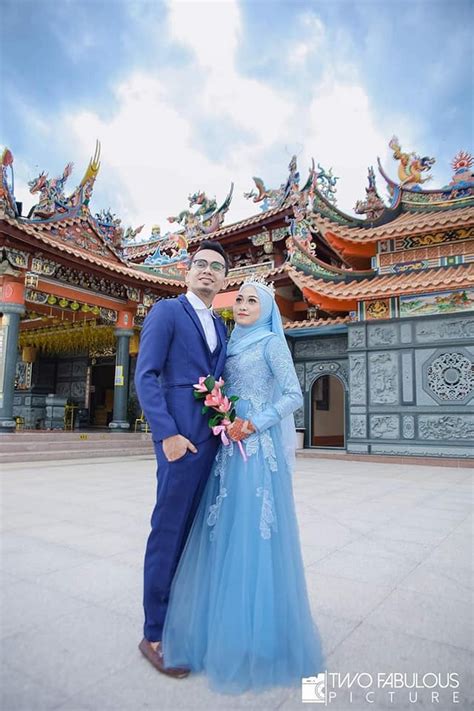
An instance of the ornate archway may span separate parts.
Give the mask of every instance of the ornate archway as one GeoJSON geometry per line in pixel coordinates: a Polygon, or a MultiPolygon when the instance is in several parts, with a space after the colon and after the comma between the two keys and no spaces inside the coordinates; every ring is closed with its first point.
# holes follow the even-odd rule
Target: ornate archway
{"type": "Polygon", "coordinates": [[[337,374],[325,372],[316,377],[311,386],[310,395],[310,422],[309,447],[325,447],[344,448],[346,443],[345,424],[346,400],[346,391],[344,382],[337,374]]]}

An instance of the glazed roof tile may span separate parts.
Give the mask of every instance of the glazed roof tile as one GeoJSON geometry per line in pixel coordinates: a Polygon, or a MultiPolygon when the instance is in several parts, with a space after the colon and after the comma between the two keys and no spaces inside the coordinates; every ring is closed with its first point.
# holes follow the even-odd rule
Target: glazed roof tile
{"type": "Polygon", "coordinates": [[[313,224],[320,229],[322,233],[331,232],[336,236],[352,242],[375,242],[382,239],[399,238],[414,234],[443,230],[447,228],[457,228],[474,224],[474,207],[459,208],[442,212],[412,213],[403,213],[390,222],[376,227],[349,228],[341,226],[326,218],[318,216],[313,217],[313,224]]]}
{"type": "Polygon", "coordinates": [[[326,326],[342,325],[351,321],[349,316],[342,317],[311,319],[307,319],[300,321],[289,321],[284,324],[284,330],[299,330],[309,328],[314,328],[326,326]]]}
{"type": "Polygon", "coordinates": [[[381,298],[396,295],[427,292],[474,287],[474,263],[461,265],[406,272],[402,274],[392,274],[376,276],[369,279],[357,280],[346,282],[336,282],[315,278],[301,273],[292,268],[288,269],[289,276],[300,289],[307,288],[314,292],[323,294],[332,298],[344,300],[352,299],[363,300],[371,298],[381,298]]]}

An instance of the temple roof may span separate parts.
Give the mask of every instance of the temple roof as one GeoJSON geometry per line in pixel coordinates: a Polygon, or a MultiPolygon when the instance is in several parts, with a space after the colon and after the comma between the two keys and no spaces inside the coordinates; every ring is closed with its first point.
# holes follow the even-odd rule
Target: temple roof
{"type": "Polygon", "coordinates": [[[414,214],[409,212],[403,213],[394,218],[391,222],[371,228],[353,228],[336,225],[326,218],[315,217],[313,221],[324,236],[331,239],[329,232],[346,241],[362,243],[375,242],[382,240],[409,236],[415,234],[421,234],[435,230],[443,230],[451,228],[457,228],[470,225],[474,222],[474,206],[460,208],[443,212],[414,214]]]}
{"type": "Polygon", "coordinates": [[[288,275],[310,302],[328,310],[343,311],[354,309],[358,301],[410,294],[436,292],[441,290],[469,288],[474,286],[474,263],[469,263],[448,267],[443,267],[406,272],[401,274],[394,274],[375,276],[369,279],[357,280],[346,282],[333,282],[306,275],[292,268],[288,269],[288,275]]]}
{"type": "Polygon", "coordinates": [[[249,227],[272,221],[277,221],[278,218],[284,219],[287,215],[291,214],[292,210],[290,206],[284,206],[268,210],[228,225],[219,229],[211,235],[201,235],[188,241],[190,245],[196,244],[205,239],[218,239],[245,230],[249,227]]]}
{"type": "Polygon", "coordinates": [[[145,272],[129,266],[123,261],[112,245],[106,243],[103,236],[91,216],[58,219],[54,221],[41,221],[23,220],[5,215],[0,219],[0,228],[3,222],[15,228],[15,232],[7,231],[11,235],[21,239],[21,234],[25,235],[25,241],[31,246],[34,241],[86,262],[91,265],[102,267],[109,271],[141,281],[159,285],[182,286],[182,281],[160,277],[150,272],[145,272]]]}

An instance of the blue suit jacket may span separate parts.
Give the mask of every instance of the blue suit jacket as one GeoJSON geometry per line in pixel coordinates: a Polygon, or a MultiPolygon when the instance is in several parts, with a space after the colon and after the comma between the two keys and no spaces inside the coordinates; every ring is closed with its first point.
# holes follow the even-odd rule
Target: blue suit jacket
{"type": "Polygon", "coordinates": [[[140,345],[135,376],[135,382],[137,393],[155,442],[176,434],[184,435],[195,444],[206,440],[213,436],[208,424],[208,417],[201,413],[202,402],[194,399],[192,386],[202,376],[212,375],[219,379],[223,371],[226,357],[226,328],[219,316],[215,320],[218,344],[214,354],[209,350],[202,326],[195,310],[184,295],[172,299],[159,301],[153,307],[145,319],[140,339],[140,345]]]}

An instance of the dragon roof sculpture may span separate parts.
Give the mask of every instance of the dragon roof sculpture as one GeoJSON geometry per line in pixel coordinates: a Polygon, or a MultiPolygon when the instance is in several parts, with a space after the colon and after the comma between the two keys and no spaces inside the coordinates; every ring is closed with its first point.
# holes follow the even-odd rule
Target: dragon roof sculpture
{"type": "Polygon", "coordinates": [[[66,183],[73,170],[73,163],[68,163],[65,167],[62,175],[55,178],[48,178],[48,174],[43,171],[39,176],[28,183],[31,194],[39,193],[39,201],[37,205],[33,206],[28,215],[29,220],[49,220],[66,216],[70,217],[89,213],[89,204],[94,184],[100,168],[100,142],[97,141],[94,155],[90,160],[88,166],[80,183],[70,195],[66,196],[64,191],[66,183]]]}
{"type": "Polygon", "coordinates": [[[163,235],[158,225],[153,226],[150,237],[146,239],[136,239],[136,234],[141,231],[142,226],[133,232],[126,233],[122,244],[124,257],[129,259],[133,258],[136,247],[145,245],[148,243],[154,247],[153,253],[148,255],[142,264],[148,268],[171,268],[173,272],[178,271],[187,263],[189,257],[188,248],[188,241],[194,238],[211,235],[221,227],[232,200],[234,184],[231,183],[230,189],[223,203],[218,208],[216,198],[209,198],[204,191],[198,191],[188,196],[189,208],[183,210],[176,215],[168,217],[169,223],[177,223],[181,228],[174,232],[170,231],[163,235]]]}
{"type": "Polygon", "coordinates": [[[391,179],[383,169],[380,158],[377,158],[379,171],[386,182],[391,201],[388,208],[397,210],[400,205],[411,211],[418,210],[436,210],[455,207],[462,207],[474,204],[474,174],[472,170],[474,159],[472,155],[466,151],[459,151],[452,161],[451,166],[455,172],[450,182],[442,188],[426,190],[420,186],[429,180],[431,176],[423,178],[422,174],[428,172],[435,162],[435,158],[421,157],[414,153],[403,153],[397,138],[393,136],[388,145],[393,151],[393,158],[401,163],[398,168],[398,183],[391,179]]]}
{"type": "Polygon", "coordinates": [[[281,184],[278,189],[267,189],[262,179],[256,176],[252,177],[256,187],[243,195],[247,199],[251,199],[255,203],[261,203],[260,210],[265,211],[276,208],[282,208],[294,203],[294,195],[297,193],[314,198],[316,190],[334,205],[336,204],[336,183],[339,178],[333,175],[332,168],[327,172],[318,162],[318,171],[315,170],[315,163],[313,158],[308,178],[303,187],[299,188],[300,174],[297,168],[297,156],[293,155],[288,166],[289,174],[286,182],[281,184]]]}
{"type": "Polygon", "coordinates": [[[421,157],[414,152],[408,153],[402,151],[398,138],[394,135],[389,143],[389,147],[393,150],[393,156],[395,160],[399,161],[398,174],[401,186],[409,187],[412,189],[419,189],[420,185],[432,179],[431,174],[423,178],[422,173],[429,171],[435,162],[435,159],[427,156],[421,157]]]}

